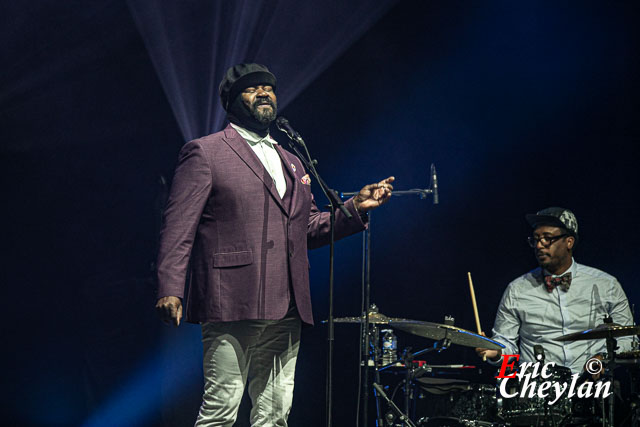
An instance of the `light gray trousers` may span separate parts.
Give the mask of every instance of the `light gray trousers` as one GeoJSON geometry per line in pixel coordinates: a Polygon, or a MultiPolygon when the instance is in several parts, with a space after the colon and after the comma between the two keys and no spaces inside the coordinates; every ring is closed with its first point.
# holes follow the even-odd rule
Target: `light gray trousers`
{"type": "Polygon", "coordinates": [[[204,389],[203,400],[195,426],[232,426],[237,417],[238,409],[248,380],[248,392],[253,405],[250,416],[251,426],[271,426],[286,427],[293,396],[295,367],[299,348],[301,321],[296,311],[281,320],[249,320],[202,324],[203,349],[204,389]]]}

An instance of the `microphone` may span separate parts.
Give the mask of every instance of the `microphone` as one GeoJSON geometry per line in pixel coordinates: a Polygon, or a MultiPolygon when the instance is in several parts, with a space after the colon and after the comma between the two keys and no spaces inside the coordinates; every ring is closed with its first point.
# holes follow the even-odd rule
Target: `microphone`
{"type": "Polygon", "coordinates": [[[437,175],[435,166],[432,162],[431,167],[431,183],[433,198],[433,204],[439,204],[438,185],[437,175]]]}
{"type": "Polygon", "coordinates": [[[304,140],[302,138],[291,126],[288,120],[284,116],[279,116],[276,120],[276,125],[279,130],[283,132],[292,140],[299,143],[300,145],[305,146],[304,140]]]}

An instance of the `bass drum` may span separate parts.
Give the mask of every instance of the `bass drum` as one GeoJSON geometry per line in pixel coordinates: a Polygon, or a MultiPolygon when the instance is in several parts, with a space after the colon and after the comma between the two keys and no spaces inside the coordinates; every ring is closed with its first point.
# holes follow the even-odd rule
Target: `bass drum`
{"type": "Polygon", "coordinates": [[[433,427],[456,426],[492,426],[493,422],[497,420],[496,389],[494,385],[486,384],[475,384],[463,380],[431,378],[420,378],[418,382],[420,386],[416,407],[416,413],[418,420],[418,425],[433,427]]]}
{"type": "MultiPolygon", "coordinates": [[[[552,405],[548,405],[547,400],[539,397],[520,397],[523,385],[517,378],[501,380],[507,382],[506,387],[507,392],[511,395],[518,393],[515,397],[508,398],[500,397],[498,404],[498,412],[501,419],[513,426],[533,426],[556,425],[567,425],[572,413],[572,405],[569,399],[565,398],[561,398],[552,405]]],[[[558,366],[554,366],[552,372],[551,381],[569,383],[571,382],[571,372],[569,368],[558,366]]]]}

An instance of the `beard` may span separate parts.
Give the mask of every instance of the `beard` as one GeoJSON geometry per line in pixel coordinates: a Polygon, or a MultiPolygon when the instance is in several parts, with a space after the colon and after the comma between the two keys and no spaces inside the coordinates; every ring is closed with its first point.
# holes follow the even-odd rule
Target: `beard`
{"type": "Polygon", "coordinates": [[[547,256],[543,257],[536,256],[539,266],[554,274],[560,274],[556,273],[562,266],[571,264],[570,258],[558,254],[552,255],[547,253],[547,256]]]}
{"type": "Polygon", "coordinates": [[[277,113],[277,103],[273,101],[269,98],[261,98],[263,99],[258,99],[251,105],[249,109],[252,117],[259,122],[263,124],[268,124],[275,120],[277,113]],[[264,105],[268,105],[272,108],[259,108],[264,105]]]}

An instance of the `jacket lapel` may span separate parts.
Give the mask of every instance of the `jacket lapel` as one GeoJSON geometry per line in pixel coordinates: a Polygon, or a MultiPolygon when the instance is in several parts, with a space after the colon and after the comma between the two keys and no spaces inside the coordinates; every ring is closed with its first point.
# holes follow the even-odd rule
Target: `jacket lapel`
{"type": "Polygon", "coordinates": [[[246,141],[229,125],[224,131],[224,142],[228,144],[230,147],[263,183],[273,198],[287,216],[289,212],[285,208],[275,186],[273,179],[260,160],[246,141]]]}
{"type": "Polygon", "coordinates": [[[275,147],[283,163],[284,168],[286,173],[290,176],[292,184],[291,193],[290,213],[292,216],[296,205],[295,204],[297,200],[298,191],[297,187],[300,183],[298,177],[298,176],[302,166],[298,160],[295,156],[291,155],[278,144],[275,147]],[[292,166],[296,163],[300,164],[296,168],[295,173],[292,166]]]}

